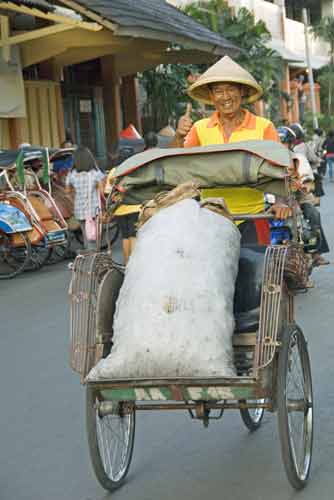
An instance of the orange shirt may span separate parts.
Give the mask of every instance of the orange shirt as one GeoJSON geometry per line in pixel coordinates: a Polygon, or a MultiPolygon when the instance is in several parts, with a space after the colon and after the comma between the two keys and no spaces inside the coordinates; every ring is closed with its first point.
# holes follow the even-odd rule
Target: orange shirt
{"type": "Polygon", "coordinates": [[[212,114],[210,118],[203,119],[195,122],[185,139],[184,147],[190,147],[203,146],[215,144],[222,144],[234,142],[239,142],[247,140],[271,140],[280,142],[278,134],[273,124],[265,118],[254,115],[245,109],[245,116],[243,121],[240,126],[236,128],[228,139],[226,139],[222,125],[219,120],[219,116],[217,111],[212,114]]]}
{"type": "MultiPolygon", "coordinates": [[[[228,139],[225,137],[223,128],[219,120],[219,116],[217,111],[208,118],[195,122],[185,139],[184,146],[186,148],[200,146],[204,146],[251,140],[271,140],[280,142],[278,134],[273,124],[268,120],[262,117],[259,117],[245,110],[245,116],[243,121],[240,126],[236,128],[228,139]]],[[[246,186],[231,186],[232,187],[202,189],[202,198],[213,197],[223,197],[229,209],[232,214],[254,214],[264,212],[264,196],[262,192],[246,186]]]]}

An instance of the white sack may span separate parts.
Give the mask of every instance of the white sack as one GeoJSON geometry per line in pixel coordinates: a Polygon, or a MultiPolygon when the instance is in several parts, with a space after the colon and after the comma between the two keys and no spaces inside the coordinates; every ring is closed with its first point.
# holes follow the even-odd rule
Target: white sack
{"type": "Polygon", "coordinates": [[[232,350],[232,336],[234,328],[233,301],[240,249],[240,234],[235,225],[228,219],[199,206],[195,200],[184,200],[159,212],[140,229],[135,249],[127,267],[124,281],[117,304],[114,327],[114,344],[111,354],[103,360],[90,372],[89,379],[170,377],[179,376],[188,377],[231,376],[235,375],[232,350]]]}

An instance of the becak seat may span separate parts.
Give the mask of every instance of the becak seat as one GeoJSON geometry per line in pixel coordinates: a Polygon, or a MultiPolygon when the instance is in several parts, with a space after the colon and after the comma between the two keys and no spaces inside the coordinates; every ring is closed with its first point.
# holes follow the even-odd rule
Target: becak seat
{"type": "Polygon", "coordinates": [[[253,246],[241,247],[239,263],[239,270],[236,283],[234,300],[235,330],[235,334],[242,333],[253,332],[257,330],[259,322],[264,261],[266,246],[259,246],[255,245],[253,246]]]}

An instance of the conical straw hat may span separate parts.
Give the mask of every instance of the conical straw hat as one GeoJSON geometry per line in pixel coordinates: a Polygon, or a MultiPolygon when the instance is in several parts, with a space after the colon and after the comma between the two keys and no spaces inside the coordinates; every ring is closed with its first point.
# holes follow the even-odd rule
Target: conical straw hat
{"type": "Polygon", "coordinates": [[[249,103],[255,102],[257,100],[262,96],[263,92],[261,87],[249,72],[245,70],[228,56],[225,56],[212,66],[204,73],[199,77],[197,81],[188,88],[187,92],[190,97],[205,104],[212,104],[208,85],[212,83],[238,83],[244,85],[247,89],[247,94],[244,99],[244,102],[249,103]]]}

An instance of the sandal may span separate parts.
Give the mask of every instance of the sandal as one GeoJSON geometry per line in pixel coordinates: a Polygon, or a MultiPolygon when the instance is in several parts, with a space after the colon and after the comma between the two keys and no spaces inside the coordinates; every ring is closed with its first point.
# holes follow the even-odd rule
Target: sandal
{"type": "Polygon", "coordinates": [[[315,284],[314,282],[310,277],[307,282],[305,287],[306,289],[315,288],[315,284]]]}
{"type": "Polygon", "coordinates": [[[330,263],[330,261],[326,260],[324,257],[320,256],[313,260],[313,266],[316,267],[325,265],[329,265],[330,263]]]}

